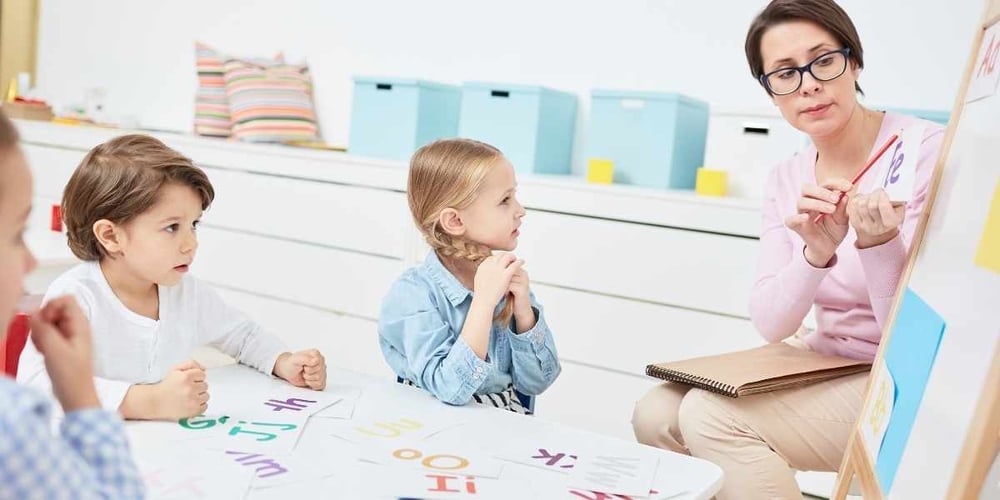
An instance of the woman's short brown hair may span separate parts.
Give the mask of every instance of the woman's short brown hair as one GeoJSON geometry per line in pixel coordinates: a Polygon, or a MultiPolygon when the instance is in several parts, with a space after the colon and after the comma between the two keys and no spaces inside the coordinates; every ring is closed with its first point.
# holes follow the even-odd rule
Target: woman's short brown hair
{"type": "MultiPolygon", "coordinates": [[[[859,68],[863,68],[863,50],[859,36],[853,22],[844,10],[832,0],[774,0],[759,13],[751,24],[746,37],[745,46],[746,57],[752,74],[759,83],[764,71],[760,47],[763,36],[770,27],[789,21],[806,21],[814,23],[830,33],[845,47],[850,48],[850,59],[859,68]]],[[[855,83],[856,92],[864,94],[859,84],[855,83]]]]}
{"type": "Polygon", "coordinates": [[[105,248],[98,241],[93,231],[94,222],[104,219],[123,225],[156,204],[161,188],[169,182],[191,187],[200,197],[205,211],[214,199],[214,190],[206,174],[189,159],[153,137],[135,134],[117,137],[92,149],[76,169],[65,188],[62,201],[62,211],[71,251],[80,259],[90,261],[99,260],[107,255],[105,248]]]}

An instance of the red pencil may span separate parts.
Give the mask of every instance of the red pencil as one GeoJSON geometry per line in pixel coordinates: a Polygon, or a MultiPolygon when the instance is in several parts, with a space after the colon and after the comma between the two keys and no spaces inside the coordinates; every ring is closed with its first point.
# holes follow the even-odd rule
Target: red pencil
{"type": "MultiPolygon", "coordinates": [[[[864,175],[881,157],[898,138],[898,133],[892,135],[869,161],[866,165],[851,181],[852,186],[856,185],[864,175]]],[[[821,213],[813,219],[813,223],[819,223],[826,214],[825,213],[821,213]]],[[[841,201],[845,193],[841,192],[835,205],[841,201]]]]}

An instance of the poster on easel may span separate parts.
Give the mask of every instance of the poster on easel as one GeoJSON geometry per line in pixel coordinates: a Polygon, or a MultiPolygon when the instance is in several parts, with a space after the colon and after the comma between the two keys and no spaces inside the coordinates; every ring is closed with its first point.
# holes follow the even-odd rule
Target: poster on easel
{"type": "Polygon", "coordinates": [[[994,464],[1000,440],[1000,324],[996,311],[1000,298],[1000,97],[997,93],[1000,76],[1000,0],[987,0],[944,140],[925,209],[911,245],[911,253],[873,368],[873,378],[842,466],[833,498],[844,499],[851,482],[857,476],[864,498],[931,498],[954,499],[975,498],[992,486],[986,478],[994,464]],[[890,374],[891,384],[878,374],[890,374]]]}

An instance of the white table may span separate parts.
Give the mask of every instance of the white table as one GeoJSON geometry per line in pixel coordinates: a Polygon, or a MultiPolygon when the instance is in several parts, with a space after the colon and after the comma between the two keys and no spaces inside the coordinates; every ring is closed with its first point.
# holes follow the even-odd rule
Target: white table
{"type": "MultiPolygon", "coordinates": [[[[536,417],[519,416],[505,411],[475,405],[452,407],[439,402],[421,390],[351,372],[330,368],[330,393],[346,393],[360,389],[361,394],[349,419],[310,417],[293,452],[284,458],[328,475],[262,489],[252,487],[232,498],[275,499],[287,500],[298,494],[308,494],[322,498],[387,498],[403,496],[399,493],[385,494],[388,485],[416,476],[420,479],[434,472],[361,462],[358,457],[374,445],[347,441],[332,434],[362,426],[371,427],[374,421],[397,421],[401,418],[419,419],[432,427],[435,422],[464,421],[462,425],[445,430],[420,442],[429,449],[442,442],[455,443],[466,452],[490,457],[514,443],[573,443],[596,453],[639,454],[659,459],[656,483],[668,485],[676,499],[707,499],[717,492],[722,483],[722,469],[706,461],[555,424],[536,417]]],[[[173,463],[195,462],[201,457],[224,455],[222,448],[207,452],[208,441],[176,441],[177,424],[162,422],[128,422],[127,427],[134,455],[141,464],[170,462],[162,457],[164,453],[177,457],[173,463]]],[[[476,478],[481,484],[475,496],[462,492],[438,497],[428,494],[420,495],[427,498],[493,498],[498,486],[508,483],[527,488],[537,498],[603,498],[610,500],[629,498],[622,496],[583,496],[571,494],[564,484],[569,476],[541,468],[504,461],[499,479],[476,478]]],[[[241,365],[208,369],[209,393],[220,399],[228,399],[221,391],[240,391],[251,398],[273,390],[274,381],[241,365]],[[213,375],[225,384],[213,383],[213,375]]],[[[167,480],[146,478],[156,484],[150,488],[164,490],[167,480]]],[[[190,498],[196,495],[178,492],[172,498],[190,498]]],[[[453,486],[459,489],[465,484],[463,475],[453,486]]],[[[203,490],[205,497],[220,498],[203,490]]],[[[152,470],[148,465],[142,465],[146,473],[152,470]]],[[[214,414],[211,402],[207,414],[214,414]]]]}

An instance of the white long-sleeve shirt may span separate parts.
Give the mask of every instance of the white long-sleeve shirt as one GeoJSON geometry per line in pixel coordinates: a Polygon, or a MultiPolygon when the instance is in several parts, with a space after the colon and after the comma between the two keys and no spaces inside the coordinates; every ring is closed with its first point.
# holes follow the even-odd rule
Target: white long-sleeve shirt
{"type": "MultiPolygon", "coordinates": [[[[102,405],[106,410],[117,411],[131,385],[157,383],[176,365],[191,358],[196,348],[208,344],[214,345],[243,364],[270,375],[278,356],[287,350],[282,342],[240,311],[230,306],[208,285],[188,274],[175,286],[159,286],[159,321],[130,311],[113,292],[97,262],[86,262],[75,267],[57,278],[48,289],[42,302],[68,294],[75,297],[91,324],[95,367],[95,382],[102,405]]],[[[18,382],[51,393],[51,383],[45,370],[43,357],[29,341],[21,355],[17,377],[18,382]]]]}

